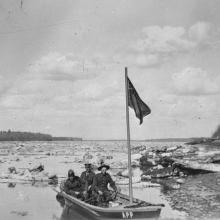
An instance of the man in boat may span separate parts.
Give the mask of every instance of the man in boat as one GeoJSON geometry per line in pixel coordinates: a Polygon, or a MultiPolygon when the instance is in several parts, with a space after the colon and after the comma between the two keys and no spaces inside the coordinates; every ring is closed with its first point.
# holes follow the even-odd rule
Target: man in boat
{"type": "Polygon", "coordinates": [[[92,186],[93,180],[95,176],[95,174],[92,170],[92,166],[91,163],[87,162],[85,164],[85,169],[87,169],[83,172],[82,173],[80,177],[83,185],[83,192],[84,200],[89,200],[87,199],[91,198],[92,192],[92,186]]]}
{"type": "Polygon", "coordinates": [[[93,195],[96,199],[97,202],[99,206],[107,206],[107,205],[109,201],[113,201],[113,194],[108,188],[108,183],[112,187],[115,192],[115,196],[117,192],[117,188],[109,173],[105,172],[110,168],[107,164],[102,163],[100,167],[98,167],[98,170],[101,171],[101,172],[95,175],[93,182],[93,195]]]}
{"type": "Polygon", "coordinates": [[[75,176],[75,174],[73,170],[71,168],[68,172],[68,179],[65,181],[64,186],[64,192],[66,192],[66,193],[75,197],[80,198],[82,197],[82,183],[81,179],[77,176],[75,176]]]}

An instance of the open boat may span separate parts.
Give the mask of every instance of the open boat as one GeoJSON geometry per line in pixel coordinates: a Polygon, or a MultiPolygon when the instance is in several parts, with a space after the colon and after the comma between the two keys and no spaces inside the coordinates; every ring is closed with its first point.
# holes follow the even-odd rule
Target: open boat
{"type": "Polygon", "coordinates": [[[153,204],[137,199],[133,198],[132,185],[131,157],[130,138],[129,115],[129,111],[128,106],[134,109],[136,115],[140,120],[141,125],[144,116],[150,114],[150,110],[148,106],[141,100],[138,94],[129,79],[127,75],[127,68],[125,68],[125,80],[126,102],[126,113],[127,135],[128,161],[129,179],[129,196],[117,192],[117,194],[113,204],[108,207],[101,207],[92,205],[83,201],[72,196],[67,194],[61,190],[60,194],[65,200],[65,208],[72,208],[76,210],[82,210],[88,216],[92,216],[87,219],[93,218],[98,220],[105,219],[137,219],[158,218],[160,214],[161,208],[165,205],[161,204],[153,204]]]}
{"type": "Polygon", "coordinates": [[[133,202],[132,205],[130,205],[128,196],[120,193],[118,193],[115,201],[113,202],[118,206],[105,208],[101,207],[92,205],[85,202],[74,197],[69,195],[62,191],[62,192],[59,193],[64,197],[65,201],[65,208],[71,208],[75,210],[83,211],[86,216],[91,216],[91,218],[99,220],[104,219],[108,220],[113,219],[145,219],[152,218],[154,219],[159,217],[163,204],[153,204],[147,203],[138,199],[133,198],[133,202]]]}

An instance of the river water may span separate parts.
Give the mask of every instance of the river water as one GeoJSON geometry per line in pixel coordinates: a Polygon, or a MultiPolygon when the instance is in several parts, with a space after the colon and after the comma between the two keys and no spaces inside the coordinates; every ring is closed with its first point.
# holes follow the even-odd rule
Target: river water
{"type": "MultiPolygon", "coordinates": [[[[45,172],[49,175],[55,174],[59,176],[59,181],[66,178],[68,169],[73,168],[78,176],[84,169],[83,160],[83,156],[87,155],[95,165],[102,157],[111,167],[110,173],[114,176],[122,167],[126,167],[127,153],[125,141],[83,141],[81,142],[6,142],[0,142],[0,219],[4,220],[25,219],[31,220],[68,219],[90,219],[75,210],[68,211],[68,216],[65,210],[56,199],[56,193],[51,185],[46,182],[32,183],[18,179],[6,179],[8,168],[14,166],[18,172],[35,166],[40,164],[44,164],[45,172]]],[[[185,177],[185,181],[179,189],[172,190],[161,187],[145,187],[142,185],[134,185],[134,197],[142,199],[148,202],[157,203],[164,203],[165,205],[161,212],[160,219],[220,219],[220,173],[214,173],[185,177]]],[[[148,147],[161,146],[168,146],[183,145],[183,143],[171,143],[139,142],[132,142],[132,146],[139,146],[144,145],[148,147]]],[[[199,149],[199,154],[210,154],[219,153],[219,148],[209,148],[201,146],[199,149]]],[[[119,185],[123,193],[128,193],[128,189],[127,185],[119,185]]]]}

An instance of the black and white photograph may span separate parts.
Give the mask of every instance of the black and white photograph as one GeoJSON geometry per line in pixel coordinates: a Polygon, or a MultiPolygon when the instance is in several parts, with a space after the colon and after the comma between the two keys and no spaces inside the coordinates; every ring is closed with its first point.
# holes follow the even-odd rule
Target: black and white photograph
{"type": "Polygon", "coordinates": [[[121,220],[125,219],[142,220],[152,219],[165,220],[220,220],[220,0],[0,0],[0,220],[121,220]]]}

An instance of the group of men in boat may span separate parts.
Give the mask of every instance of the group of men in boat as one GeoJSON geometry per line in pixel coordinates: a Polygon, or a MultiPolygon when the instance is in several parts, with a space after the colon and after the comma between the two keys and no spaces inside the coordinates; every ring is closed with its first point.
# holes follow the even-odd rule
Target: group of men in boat
{"type": "Polygon", "coordinates": [[[68,179],[65,181],[63,189],[66,193],[91,204],[106,207],[109,201],[113,201],[114,198],[117,194],[117,188],[109,173],[107,171],[110,167],[102,162],[98,169],[101,173],[95,174],[92,170],[92,164],[90,163],[85,163],[85,171],[83,172],[82,173],[80,177],[75,175],[74,171],[71,168],[68,172],[68,179]],[[108,184],[109,184],[114,191],[110,191],[108,188],[108,184]]]}

